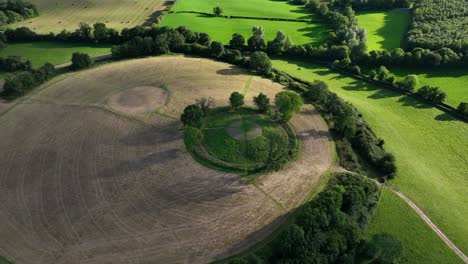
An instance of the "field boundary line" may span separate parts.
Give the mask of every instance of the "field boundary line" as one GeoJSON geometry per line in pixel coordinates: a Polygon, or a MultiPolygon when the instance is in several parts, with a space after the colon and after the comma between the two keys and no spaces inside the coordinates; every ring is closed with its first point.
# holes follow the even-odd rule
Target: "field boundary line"
{"type": "Polygon", "coordinates": [[[305,19],[285,18],[265,17],[242,16],[232,15],[222,15],[216,16],[212,14],[204,12],[192,11],[171,11],[173,12],[169,12],[169,14],[184,14],[182,13],[189,14],[195,14],[202,15],[208,17],[216,17],[228,19],[240,19],[261,20],[274,21],[293,22],[302,22],[307,23],[316,22],[309,19],[305,19]]]}
{"type": "Polygon", "coordinates": [[[422,219],[445,243],[452,251],[456,254],[466,263],[468,263],[468,258],[450,239],[433,223],[430,219],[416,204],[400,191],[395,187],[391,185],[385,184],[384,186],[386,187],[395,194],[405,201],[422,219]]]}
{"type": "Polygon", "coordinates": [[[250,76],[246,82],[245,83],[242,91],[242,95],[245,96],[247,94],[248,90],[250,87],[252,81],[254,77],[255,76],[250,76]]]}

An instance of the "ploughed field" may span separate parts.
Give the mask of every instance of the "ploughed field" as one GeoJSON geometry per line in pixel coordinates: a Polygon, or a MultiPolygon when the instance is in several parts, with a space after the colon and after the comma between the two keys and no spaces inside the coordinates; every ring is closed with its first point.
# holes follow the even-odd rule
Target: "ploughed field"
{"type": "Polygon", "coordinates": [[[0,237],[0,254],[18,263],[105,263],[204,263],[238,253],[264,238],[280,225],[286,212],[300,205],[319,178],[332,164],[329,132],[319,114],[309,105],[291,121],[302,143],[302,151],[298,160],[291,163],[282,171],[260,176],[254,185],[238,175],[211,170],[194,161],[185,149],[179,116],[184,107],[200,97],[213,97],[218,107],[227,105],[229,94],[234,91],[245,93],[248,105],[252,105],[252,96],[262,92],[271,98],[284,88],[268,80],[249,75],[230,65],[203,59],[176,56],[133,60],[109,64],[93,69],[59,76],[0,113],[0,237]]]}
{"type": "Polygon", "coordinates": [[[40,16],[17,23],[12,26],[19,27],[25,26],[38,33],[47,33],[51,32],[58,33],[65,29],[71,31],[75,30],[80,22],[85,22],[91,24],[98,22],[106,23],[108,27],[120,30],[124,28],[130,28],[154,20],[152,17],[155,13],[166,8],[172,2],[164,0],[141,0],[135,1],[113,0],[59,0],[55,1],[45,0],[30,1],[36,5],[40,13],[40,16]]]}

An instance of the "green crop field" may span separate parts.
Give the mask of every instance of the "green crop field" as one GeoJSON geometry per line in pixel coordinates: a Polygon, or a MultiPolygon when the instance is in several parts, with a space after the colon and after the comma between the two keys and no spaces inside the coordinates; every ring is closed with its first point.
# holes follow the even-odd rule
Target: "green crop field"
{"type": "Polygon", "coordinates": [[[77,28],[80,22],[86,22],[92,24],[98,22],[106,23],[110,27],[120,30],[126,27],[131,27],[142,24],[150,20],[152,14],[157,11],[163,9],[166,1],[162,0],[145,0],[133,1],[111,0],[64,0],[60,1],[40,0],[31,1],[37,6],[41,16],[12,25],[16,27],[26,26],[37,32],[44,33],[53,32],[58,33],[64,29],[73,30],[77,28]]]}
{"type": "Polygon", "coordinates": [[[420,84],[419,86],[427,85],[440,87],[444,91],[447,93],[446,103],[451,105],[457,107],[460,102],[468,102],[468,74],[466,69],[455,68],[435,69],[425,69],[401,68],[393,67],[389,70],[397,76],[401,78],[409,74],[417,74],[420,84]]]}
{"type": "Polygon", "coordinates": [[[466,173],[468,169],[468,124],[457,120],[437,109],[410,97],[400,95],[399,93],[379,88],[332,72],[326,68],[305,63],[274,60],[274,67],[306,80],[312,81],[316,79],[322,80],[328,83],[331,90],[358,108],[377,135],[385,140],[385,148],[397,157],[398,176],[390,183],[396,186],[419,206],[431,219],[463,252],[468,252],[468,226],[466,222],[468,198],[466,194],[466,173]]]}
{"type": "Polygon", "coordinates": [[[360,26],[366,28],[368,35],[367,46],[368,44],[368,50],[378,50],[385,49],[390,50],[402,47],[402,43],[409,25],[409,12],[406,10],[396,9],[398,10],[382,11],[361,12],[356,15],[360,26]]]}
{"type": "Polygon", "coordinates": [[[379,204],[373,217],[366,231],[367,237],[371,237],[371,235],[380,233],[384,231],[399,238],[403,244],[403,255],[398,263],[430,264],[429,263],[437,264],[442,263],[464,263],[461,259],[453,253],[433,231],[414,211],[411,207],[407,205],[404,201],[387,189],[384,188],[379,204]]]}
{"type": "Polygon", "coordinates": [[[60,64],[69,62],[73,53],[77,51],[87,53],[92,56],[102,55],[110,52],[110,45],[95,45],[83,43],[57,42],[33,42],[31,43],[24,43],[10,44],[4,49],[0,51],[0,56],[4,57],[9,56],[20,56],[25,60],[31,60],[34,67],[40,66],[47,62],[54,64],[60,64]]]}
{"type": "Polygon", "coordinates": [[[266,40],[272,40],[276,35],[277,31],[284,31],[292,40],[294,44],[320,44],[328,33],[328,29],[324,25],[312,23],[300,22],[273,21],[246,19],[231,19],[207,16],[197,14],[179,13],[175,13],[166,15],[160,25],[172,27],[185,26],[193,31],[204,32],[209,34],[213,40],[220,41],[223,43],[228,43],[234,33],[240,33],[247,39],[252,35],[251,30],[253,26],[262,26],[265,30],[265,36],[266,40]]]}
{"type": "Polygon", "coordinates": [[[212,13],[214,7],[218,6],[222,8],[223,12],[223,15],[232,16],[232,15],[241,16],[261,17],[278,18],[307,19],[311,19],[316,17],[303,6],[293,5],[288,4],[287,1],[259,0],[255,0],[243,1],[241,5],[238,0],[177,0],[171,10],[175,12],[186,11],[191,11],[208,13],[212,13]]]}

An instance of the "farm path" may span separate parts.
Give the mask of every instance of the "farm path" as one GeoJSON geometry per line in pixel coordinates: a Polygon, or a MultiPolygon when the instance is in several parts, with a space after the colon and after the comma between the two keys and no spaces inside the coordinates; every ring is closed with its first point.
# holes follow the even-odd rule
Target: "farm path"
{"type": "Polygon", "coordinates": [[[449,239],[430,219],[420,208],[405,195],[400,191],[396,188],[390,185],[386,184],[385,185],[386,187],[406,202],[423,220],[446,244],[452,251],[456,254],[466,263],[468,263],[468,257],[449,239]]]}
{"type": "MultiPolygon", "coordinates": [[[[331,166],[332,160],[329,130],[318,113],[310,104],[292,120],[298,135],[303,141],[302,155],[282,171],[262,176],[253,186],[238,175],[211,170],[194,161],[184,147],[180,121],[165,116],[178,116],[185,106],[201,96],[213,96],[219,106],[226,105],[230,91],[241,91],[250,77],[231,65],[198,58],[185,58],[179,56],[141,59],[109,64],[92,69],[59,76],[20,100],[0,116],[0,238],[0,253],[19,264],[89,264],[206,263],[239,253],[262,240],[283,223],[287,212],[300,206],[320,177],[331,166]],[[143,85],[166,88],[171,96],[167,104],[159,110],[162,114],[131,115],[109,111],[106,103],[113,93],[143,85]]],[[[284,87],[258,77],[253,77],[246,95],[248,105],[252,105],[251,98],[261,91],[271,97],[284,87]]]]}

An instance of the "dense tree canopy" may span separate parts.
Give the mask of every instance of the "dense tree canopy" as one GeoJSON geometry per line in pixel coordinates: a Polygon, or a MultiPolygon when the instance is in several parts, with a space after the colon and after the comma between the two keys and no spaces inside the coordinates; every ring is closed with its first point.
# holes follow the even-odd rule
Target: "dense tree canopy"
{"type": "Polygon", "coordinates": [[[275,103],[278,108],[281,115],[282,120],[286,122],[289,122],[291,118],[292,118],[294,113],[296,113],[300,111],[303,105],[303,101],[301,96],[297,93],[293,91],[283,91],[276,94],[275,99],[275,103]]]}

